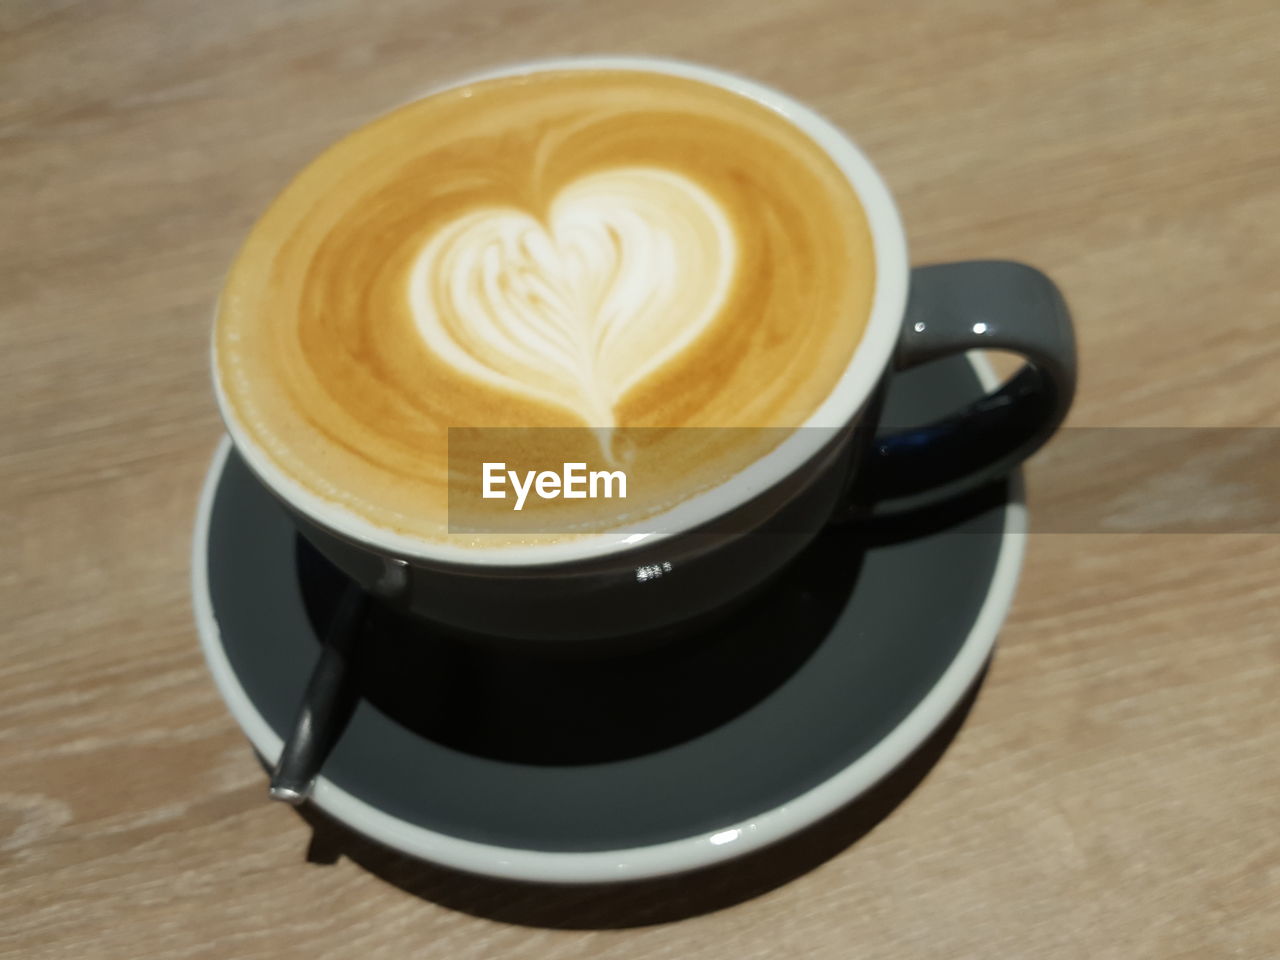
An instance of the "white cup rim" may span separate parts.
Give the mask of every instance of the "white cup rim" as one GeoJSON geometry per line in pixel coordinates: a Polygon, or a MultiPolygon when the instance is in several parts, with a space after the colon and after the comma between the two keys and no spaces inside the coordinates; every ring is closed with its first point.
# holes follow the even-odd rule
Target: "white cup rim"
{"type": "Polygon", "coordinates": [[[841,429],[856,419],[889,364],[905,312],[909,272],[905,232],[891,192],[869,159],[846,134],[817,112],[776,89],[723,70],[674,59],[615,55],[587,55],[522,62],[472,74],[431,89],[412,100],[487,79],[564,69],[632,70],[686,77],[742,95],[772,109],[811,137],[838,166],[862,204],[870,231],[875,265],[875,288],[867,326],[848,366],[819,408],[779,446],[719,486],[689,499],[654,520],[654,533],[603,532],[553,544],[499,547],[458,546],[407,535],[378,526],[351,510],[320,497],[280,469],[236,419],[220,383],[215,347],[211,352],[212,376],[219,408],[231,439],[251,470],[279,496],[318,525],[377,552],[407,560],[467,567],[525,567],[562,564],[610,556],[652,544],[720,517],[790,476],[824,447],[834,429],[841,429]]]}

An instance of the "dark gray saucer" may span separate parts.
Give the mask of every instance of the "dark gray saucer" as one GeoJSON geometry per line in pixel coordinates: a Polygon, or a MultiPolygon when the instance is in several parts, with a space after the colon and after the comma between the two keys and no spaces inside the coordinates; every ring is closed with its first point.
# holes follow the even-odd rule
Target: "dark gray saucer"
{"type": "MultiPolygon", "coordinates": [[[[708,633],[627,657],[567,662],[450,641],[385,612],[375,615],[361,639],[360,682],[364,697],[324,767],[314,800],[352,828],[414,854],[473,871],[526,879],[594,880],[670,873],[745,852],[788,834],[852,799],[894,767],[944,719],[982,667],[1011,597],[1021,557],[1023,510],[1001,483],[941,508],[825,532],[776,584],[708,633]]],[[[215,462],[197,528],[193,588],[206,656],[224,697],[261,754],[273,760],[291,723],[318,651],[317,632],[341,586],[338,574],[297,536],[286,515],[235,455],[224,450],[215,462]]],[[[885,418],[901,424],[922,422],[959,405],[982,389],[973,366],[960,360],[939,362],[896,379],[885,418]]]]}

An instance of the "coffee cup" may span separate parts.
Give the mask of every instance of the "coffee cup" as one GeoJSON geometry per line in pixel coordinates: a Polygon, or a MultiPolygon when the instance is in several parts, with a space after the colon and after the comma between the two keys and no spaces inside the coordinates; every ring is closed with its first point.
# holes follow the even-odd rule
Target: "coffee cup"
{"type": "MultiPolygon", "coordinates": [[[[293,516],[302,534],[355,583],[450,631],[529,644],[580,644],[603,650],[637,636],[672,635],[726,609],[779,572],[830,522],[847,522],[855,551],[858,516],[877,498],[941,498],[1004,476],[1050,437],[1068,412],[1075,388],[1075,344],[1064,299],[1044,273],[1017,262],[985,260],[910,268],[902,224],[887,186],[857,146],[825,118],[776,90],[712,68],[645,57],[582,57],[522,64],[452,83],[378,119],[334,149],[290,185],[255,229],[227,280],[215,325],[213,371],[220,411],[238,454],[293,516]],[[662,413],[661,431],[702,429],[743,408],[756,420],[729,424],[747,437],[774,430],[779,438],[757,450],[734,438],[721,481],[682,490],[697,461],[696,444],[670,446],[653,510],[630,522],[567,535],[502,536],[427,530],[427,503],[446,497],[398,481],[428,445],[443,446],[450,418],[518,430],[527,425],[510,411],[534,411],[532,430],[576,422],[582,430],[623,430],[648,409],[662,413]],[[927,426],[894,432],[878,417],[885,384],[895,371],[978,348],[1011,351],[1025,358],[1024,366],[993,393],[927,426]],[[763,302],[768,335],[753,338],[716,318],[763,302]],[[411,133],[442,140],[430,163],[417,168],[413,152],[388,162],[411,133]],[[512,132],[545,101],[536,150],[512,132]],[[444,214],[427,229],[412,222],[419,192],[444,214]],[[435,387],[413,373],[413,358],[431,355],[435,387]],[[383,279],[347,292],[329,274],[383,279]],[[595,298],[594,327],[577,323],[586,290],[595,298]],[[370,245],[404,227],[405,241],[382,252],[370,245]],[[391,203],[391,182],[425,185],[391,203]],[[666,168],[627,151],[665,151],[666,168]],[[380,375],[411,393],[381,392],[380,375]],[[503,196],[479,208],[458,198],[503,196]],[[377,317],[365,328],[347,321],[357,314],[377,317]],[[645,123],[670,136],[645,135],[645,123]],[[850,280],[836,268],[848,257],[850,280]]],[[[447,455],[434,452],[441,477],[451,469],[447,455]]]]}

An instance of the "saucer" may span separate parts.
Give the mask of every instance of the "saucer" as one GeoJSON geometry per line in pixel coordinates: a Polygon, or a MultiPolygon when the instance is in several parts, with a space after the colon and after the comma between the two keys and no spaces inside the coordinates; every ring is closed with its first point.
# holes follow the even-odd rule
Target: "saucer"
{"type": "MultiPolygon", "coordinates": [[[[466,871],[510,879],[555,882],[617,881],[675,873],[733,858],[792,834],[858,797],[910,755],[957,705],[983,668],[1012,599],[1023,555],[1026,517],[1017,476],[945,506],[893,518],[891,503],[859,527],[830,527],[767,589],[704,634],[625,656],[567,661],[455,641],[383,610],[374,615],[359,640],[361,699],[316,782],[311,802],[353,830],[405,853],[466,871]]],[[[213,460],[200,501],[193,546],[192,583],[197,628],[208,665],[228,708],[262,757],[275,761],[321,647],[317,634],[340,590],[341,576],[298,536],[289,518],[224,439],[213,460]]],[[[977,357],[939,361],[894,378],[886,401],[885,422],[921,423],[954,409],[996,383],[991,369],[977,357]]]]}

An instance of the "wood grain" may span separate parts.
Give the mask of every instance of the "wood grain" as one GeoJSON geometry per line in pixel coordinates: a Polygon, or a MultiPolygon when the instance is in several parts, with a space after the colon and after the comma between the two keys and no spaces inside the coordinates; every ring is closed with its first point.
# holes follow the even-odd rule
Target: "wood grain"
{"type": "Polygon", "coordinates": [[[188,605],[189,534],[198,485],[220,431],[206,375],[209,314],[225,267],[256,213],[313,153],[371,113],[457,74],[501,62],[570,52],[647,52],[689,58],[753,75],[814,104],[862,141],[899,196],[916,262],[1002,255],[1035,262],[1061,281],[1078,319],[1083,377],[1073,425],[1278,427],[1280,148],[1276,63],[1280,10],[1273,2],[974,2],[950,5],[744,0],[615,3],[445,0],[177,3],[11,0],[0,9],[0,381],[4,627],[0,627],[0,955],[17,958],[344,958],[973,957],[1132,958],[1274,957],[1280,947],[1280,616],[1280,539],[1273,535],[1058,533],[1033,536],[1018,601],[976,705],[932,769],[773,857],[755,857],[709,879],[668,881],[625,892],[545,890],[459,877],[339,837],[336,863],[305,863],[312,827],[264,798],[263,776],[202,667],[188,605]]]}

